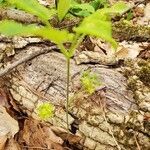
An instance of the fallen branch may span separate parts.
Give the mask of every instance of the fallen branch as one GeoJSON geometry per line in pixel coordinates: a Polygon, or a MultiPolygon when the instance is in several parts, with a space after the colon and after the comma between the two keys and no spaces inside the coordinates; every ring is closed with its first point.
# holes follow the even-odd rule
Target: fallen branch
{"type": "Polygon", "coordinates": [[[40,21],[36,18],[38,17],[36,17],[21,10],[19,10],[12,8],[0,8],[0,20],[5,19],[10,19],[15,20],[20,22],[33,23],[37,23],[40,21]]]}
{"type": "Polygon", "coordinates": [[[24,57],[19,59],[19,60],[16,61],[11,64],[7,65],[5,68],[0,70],[0,77],[4,76],[5,75],[15,68],[19,65],[32,59],[38,56],[49,52],[57,48],[55,47],[57,46],[52,46],[48,48],[42,48],[31,53],[24,57]]]}
{"type": "Polygon", "coordinates": [[[128,8],[130,9],[125,10],[120,16],[120,18],[125,14],[131,10],[131,9],[135,9],[138,5],[145,3],[145,0],[140,0],[136,2],[134,2],[136,3],[128,8]]]}

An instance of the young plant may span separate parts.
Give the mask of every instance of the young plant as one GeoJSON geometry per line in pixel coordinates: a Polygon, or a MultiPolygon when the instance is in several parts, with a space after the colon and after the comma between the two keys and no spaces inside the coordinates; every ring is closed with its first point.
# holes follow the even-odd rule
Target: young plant
{"type": "MultiPolygon", "coordinates": [[[[82,22],[77,26],[73,27],[73,32],[71,33],[65,29],[63,30],[53,28],[49,22],[49,20],[52,16],[52,13],[50,9],[43,6],[39,4],[37,0],[3,0],[5,1],[1,3],[3,7],[2,3],[6,3],[7,4],[3,6],[11,7],[25,11],[36,16],[40,19],[43,24],[43,25],[38,26],[37,24],[29,24],[29,25],[16,22],[12,20],[4,20],[0,21],[0,33],[9,36],[36,36],[41,37],[44,39],[46,39],[55,43],[63,54],[66,59],[67,63],[67,77],[66,100],[66,117],[67,127],[69,131],[68,116],[68,110],[69,94],[70,72],[70,60],[73,56],[75,52],[76,49],[83,39],[85,35],[89,35],[97,37],[107,41],[111,43],[114,49],[117,45],[115,41],[112,37],[111,31],[112,31],[111,27],[111,23],[109,15],[112,14],[121,13],[128,9],[128,7],[122,2],[118,2],[111,7],[109,8],[98,9],[97,11],[92,12],[89,16],[84,18],[82,22]],[[71,46],[70,46],[68,50],[64,45],[64,44],[69,42],[71,46]]],[[[71,6],[71,0],[59,0],[57,10],[58,17],[60,21],[64,19],[65,16],[69,10],[71,6]]]]}
{"type": "Polygon", "coordinates": [[[74,0],[72,0],[71,3],[70,9],[69,12],[74,15],[80,17],[86,17],[90,15],[95,12],[98,8],[102,8],[107,6],[108,4],[107,0],[94,0],[88,3],[78,3],[74,0]]]}
{"type": "Polygon", "coordinates": [[[83,72],[81,77],[80,80],[81,80],[81,84],[84,90],[89,94],[93,94],[98,86],[100,85],[100,81],[97,74],[90,71],[91,70],[87,70],[83,72]]]}
{"type": "Polygon", "coordinates": [[[54,106],[51,104],[47,102],[44,103],[39,106],[38,105],[37,111],[38,115],[41,119],[46,121],[47,120],[51,117],[53,116],[54,112],[54,106]]]}

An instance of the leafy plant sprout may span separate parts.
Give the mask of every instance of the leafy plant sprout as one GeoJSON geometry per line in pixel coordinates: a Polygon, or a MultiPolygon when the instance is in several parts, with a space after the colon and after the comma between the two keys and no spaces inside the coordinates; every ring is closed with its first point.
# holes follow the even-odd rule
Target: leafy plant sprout
{"type": "Polygon", "coordinates": [[[84,90],[89,94],[93,94],[96,89],[100,84],[100,81],[97,74],[90,71],[91,70],[87,70],[83,72],[81,78],[80,77],[81,83],[81,84],[84,90]]]}
{"type": "MultiPolygon", "coordinates": [[[[127,10],[129,8],[122,2],[118,2],[111,7],[109,8],[95,9],[91,9],[92,5],[87,9],[84,9],[88,11],[89,11],[89,8],[90,8],[90,13],[85,13],[88,14],[85,18],[83,18],[82,22],[76,26],[73,27],[73,32],[71,33],[66,29],[61,30],[59,29],[53,28],[49,22],[49,19],[53,17],[54,12],[52,9],[44,7],[44,6],[39,4],[37,0],[1,0],[0,3],[0,7],[11,7],[22,10],[31,14],[38,17],[44,25],[39,26],[35,24],[24,24],[11,20],[7,20],[7,19],[0,21],[0,33],[5,35],[8,36],[36,36],[41,37],[50,41],[54,42],[58,47],[66,59],[67,65],[67,71],[66,76],[67,74],[66,96],[66,117],[67,129],[69,132],[68,111],[69,94],[70,72],[70,60],[73,56],[74,54],[76,49],[83,39],[85,35],[88,35],[97,37],[102,39],[110,43],[115,48],[117,45],[115,41],[112,37],[111,32],[112,31],[111,26],[110,14],[116,14],[121,13],[127,10]],[[64,45],[64,44],[69,42],[71,45],[69,49],[67,49],[64,45]]],[[[57,7],[57,13],[59,21],[62,21],[65,17],[68,12],[74,4],[75,0],[59,0],[57,7]]],[[[82,9],[86,6],[82,4],[82,9]]],[[[87,8],[87,4],[86,7],[87,8]]]]}
{"type": "Polygon", "coordinates": [[[53,116],[54,106],[51,104],[47,102],[46,102],[42,104],[37,108],[37,111],[38,115],[41,119],[46,121],[47,120],[51,117],[53,116]]]}

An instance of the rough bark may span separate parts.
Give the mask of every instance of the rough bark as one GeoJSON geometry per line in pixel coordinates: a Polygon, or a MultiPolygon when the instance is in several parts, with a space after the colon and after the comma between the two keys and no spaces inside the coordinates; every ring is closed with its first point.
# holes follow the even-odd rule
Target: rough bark
{"type": "MultiPolygon", "coordinates": [[[[131,92],[127,90],[126,78],[115,69],[111,69],[101,65],[92,65],[88,64],[84,65],[76,65],[73,59],[71,61],[71,95],[74,95],[74,99],[70,103],[69,118],[70,132],[71,132],[81,137],[81,140],[75,145],[76,149],[105,150],[113,150],[117,149],[117,142],[123,150],[128,150],[137,149],[137,142],[142,149],[148,150],[150,147],[150,138],[149,126],[145,126],[145,112],[139,107],[137,102],[135,101],[131,92]],[[96,73],[97,73],[102,83],[102,85],[97,88],[94,94],[89,96],[84,93],[79,91],[80,87],[80,78],[82,71],[88,69],[96,73]]],[[[66,77],[66,62],[63,56],[58,52],[52,50],[48,53],[37,57],[19,66],[10,74],[5,78],[5,83],[15,101],[21,109],[24,112],[33,117],[38,119],[36,107],[40,104],[46,101],[52,103],[57,107],[53,118],[49,119],[49,123],[66,129],[65,101],[66,77]]],[[[38,38],[14,38],[0,37],[1,42],[0,45],[0,52],[1,68],[5,68],[8,64],[13,62],[37,50],[47,48],[52,45],[38,38]],[[11,56],[12,58],[11,62],[9,60],[11,56]]],[[[137,33],[138,37],[140,36],[140,39],[147,38],[143,40],[149,39],[149,28],[146,33],[134,32],[133,34],[137,33]]],[[[5,13],[1,12],[1,17],[4,18],[14,18],[14,16],[8,16],[13,13],[5,13]]],[[[23,22],[26,21],[26,17],[22,16],[20,18],[15,20],[23,22]]],[[[36,18],[29,17],[32,19],[27,23],[32,23],[37,22],[36,18]]],[[[125,39],[128,39],[129,34],[127,34],[125,29],[121,34],[126,35],[125,39]]],[[[120,35],[120,30],[119,29],[117,37],[120,35]]]]}
{"type": "MultiPolygon", "coordinates": [[[[118,141],[119,145],[122,149],[131,150],[137,148],[136,141],[137,141],[141,148],[149,149],[150,146],[149,141],[149,132],[148,128],[145,128],[144,119],[145,112],[140,109],[133,98],[132,93],[127,90],[126,78],[114,69],[110,69],[101,65],[76,65],[74,60],[71,60],[71,73],[72,81],[70,86],[72,95],[76,96],[70,104],[69,117],[70,131],[83,138],[76,146],[76,149],[113,150],[117,149],[116,141],[118,141]],[[80,78],[82,71],[88,69],[96,73],[97,73],[102,83],[97,89],[93,95],[89,96],[84,93],[77,91],[80,87],[80,78]],[[102,106],[105,106],[105,113],[102,106]]],[[[66,62],[62,54],[56,51],[51,51],[51,52],[37,57],[30,61],[19,66],[12,74],[7,76],[7,86],[9,89],[12,96],[21,109],[23,111],[34,118],[38,118],[36,109],[38,105],[46,101],[53,103],[56,107],[54,118],[49,119],[49,123],[66,129],[65,101],[66,77],[66,62]]],[[[43,47],[43,44],[39,45],[31,43],[27,45],[17,52],[13,60],[17,60],[30,52],[43,47]]]]}

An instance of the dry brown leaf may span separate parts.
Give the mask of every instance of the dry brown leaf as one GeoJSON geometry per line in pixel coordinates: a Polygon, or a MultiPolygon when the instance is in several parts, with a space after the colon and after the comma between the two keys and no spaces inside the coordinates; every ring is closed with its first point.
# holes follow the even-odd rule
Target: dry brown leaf
{"type": "Polygon", "coordinates": [[[9,139],[9,142],[8,140],[6,147],[5,145],[5,150],[21,150],[21,149],[18,143],[13,139],[9,139]]]}
{"type": "Polygon", "coordinates": [[[60,144],[63,144],[63,140],[59,137],[55,135],[53,131],[49,128],[48,127],[44,127],[43,130],[44,132],[48,134],[50,139],[51,139],[52,142],[60,144]]]}
{"type": "Polygon", "coordinates": [[[0,105],[6,107],[4,108],[9,108],[9,106],[7,96],[4,89],[0,88],[0,105]]]}
{"type": "Polygon", "coordinates": [[[4,150],[6,141],[7,141],[7,136],[5,134],[4,136],[0,136],[0,150],[4,150]]]}
{"type": "Polygon", "coordinates": [[[70,143],[68,144],[75,144],[80,142],[81,139],[82,138],[76,135],[72,135],[74,134],[69,133],[65,130],[64,129],[59,127],[51,126],[52,132],[53,130],[55,134],[60,137],[64,140],[66,140],[70,143]]]}
{"type": "Polygon", "coordinates": [[[53,149],[58,150],[63,150],[63,147],[60,145],[63,144],[63,140],[60,137],[56,136],[50,128],[51,127],[45,126],[47,125],[42,124],[38,121],[31,118],[27,119],[26,119],[24,123],[24,127],[22,131],[21,133],[20,131],[20,140],[19,138],[20,144],[23,141],[25,143],[26,147],[30,147],[30,149],[38,147],[41,148],[53,149]]]}
{"type": "Polygon", "coordinates": [[[139,55],[138,57],[145,59],[149,59],[150,57],[150,44],[146,45],[143,45],[139,46],[143,49],[142,50],[139,55]]]}
{"type": "Polygon", "coordinates": [[[118,59],[133,59],[137,57],[142,50],[141,46],[140,48],[141,43],[132,42],[128,42],[124,41],[120,43],[119,44],[119,45],[115,54],[118,59]]]}
{"type": "Polygon", "coordinates": [[[1,128],[0,132],[0,136],[3,135],[7,135],[8,139],[10,137],[14,137],[14,136],[19,130],[18,122],[14,119],[7,113],[5,108],[1,106],[0,107],[0,130],[1,128]]]}

